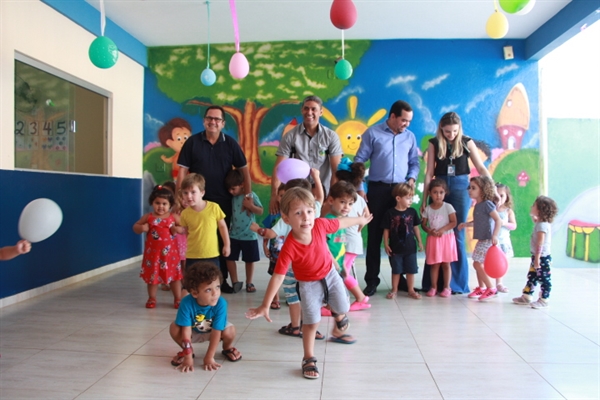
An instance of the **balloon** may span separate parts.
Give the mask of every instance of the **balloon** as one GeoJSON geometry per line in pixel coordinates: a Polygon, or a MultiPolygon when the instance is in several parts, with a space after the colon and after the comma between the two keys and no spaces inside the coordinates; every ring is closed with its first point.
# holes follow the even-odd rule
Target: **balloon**
{"type": "Polygon", "coordinates": [[[499,39],[503,37],[507,34],[509,26],[508,25],[508,21],[505,15],[500,12],[496,10],[489,18],[486,24],[486,31],[488,35],[493,39],[499,39]]]}
{"type": "Polygon", "coordinates": [[[62,223],[63,214],[59,206],[52,200],[45,198],[39,198],[26,205],[19,218],[18,229],[20,237],[33,243],[43,241],[55,233],[62,223]]]}
{"type": "Polygon", "coordinates": [[[531,0],[499,0],[500,7],[506,12],[510,14],[514,14],[520,11],[526,7],[531,0]]]}
{"type": "Polygon", "coordinates": [[[508,263],[505,253],[496,245],[492,245],[488,250],[484,260],[484,269],[487,275],[491,278],[497,279],[502,277],[506,274],[508,267],[508,263]]]}
{"type": "Polygon", "coordinates": [[[202,72],[201,77],[201,82],[206,86],[210,86],[214,84],[216,80],[216,76],[215,72],[211,69],[207,68],[202,72]]]}
{"type": "Polygon", "coordinates": [[[105,36],[98,36],[91,44],[89,48],[89,57],[91,61],[96,67],[104,69],[110,68],[116,64],[118,57],[118,50],[116,44],[109,38],[105,36]]]}
{"type": "Polygon", "coordinates": [[[347,60],[343,59],[341,59],[336,63],[334,71],[337,78],[342,80],[346,80],[350,78],[353,72],[353,70],[352,66],[347,60]]]}
{"type": "Polygon", "coordinates": [[[244,55],[240,52],[236,52],[232,57],[229,64],[229,70],[233,78],[238,79],[242,79],[248,75],[249,71],[249,65],[248,61],[244,55]]]}
{"type": "Polygon", "coordinates": [[[277,167],[276,174],[278,178],[282,183],[286,183],[290,180],[300,178],[307,178],[310,172],[310,166],[305,161],[297,159],[292,158],[288,158],[283,160],[277,167]]]}
{"type": "Polygon", "coordinates": [[[335,27],[342,30],[351,28],[355,24],[357,17],[357,11],[355,6],[351,0],[334,0],[331,7],[330,12],[330,17],[331,21],[335,27]]]}
{"type": "Polygon", "coordinates": [[[514,14],[518,15],[525,15],[529,13],[533,8],[536,0],[529,0],[529,1],[524,8],[514,14]]]}

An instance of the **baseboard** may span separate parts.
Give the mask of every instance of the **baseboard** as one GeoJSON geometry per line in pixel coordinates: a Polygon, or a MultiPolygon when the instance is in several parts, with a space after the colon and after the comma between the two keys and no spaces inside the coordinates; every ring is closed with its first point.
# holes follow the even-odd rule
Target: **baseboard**
{"type": "Polygon", "coordinates": [[[13,304],[36,297],[54,290],[62,288],[75,283],[80,282],[107,272],[141,261],[142,256],[140,255],[88,271],[59,281],[55,282],[11,296],[0,299],[0,309],[13,304]]]}

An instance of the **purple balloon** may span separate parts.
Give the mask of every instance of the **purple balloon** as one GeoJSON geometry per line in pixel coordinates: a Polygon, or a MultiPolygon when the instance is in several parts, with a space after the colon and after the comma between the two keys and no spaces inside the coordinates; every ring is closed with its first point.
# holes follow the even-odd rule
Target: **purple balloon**
{"type": "Polygon", "coordinates": [[[289,158],[282,161],[278,166],[276,171],[276,175],[282,183],[287,183],[289,180],[301,178],[307,178],[310,173],[310,166],[305,161],[293,158],[289,158]]]}

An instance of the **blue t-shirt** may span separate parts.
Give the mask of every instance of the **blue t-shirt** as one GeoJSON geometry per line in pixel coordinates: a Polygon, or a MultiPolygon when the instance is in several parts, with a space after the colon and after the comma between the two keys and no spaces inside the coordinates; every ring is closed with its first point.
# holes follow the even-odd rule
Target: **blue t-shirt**
{"type": "MultiPolygon", "coordinates": [[[[255,214],[248,215],[246,210],[242,211],[242,206],[245,195],[240,195],[238,196],[234,196],[232,200],[232,210],[230,232],[229,231],[230,238],[241,240],[256,240],[257,236],[256,233],[251,231],[250,228],[251,223],[255,221],[255,214]]],[[[253,192],[252,193],[254,205],[262,207],[259,197],[253,192]]]]}
{"type": "Polygon", "coordinates": [[[181,302],[178,310],[175,322],[178,326],[186,327],[191,326],[194,331],[200,333],[208,333],[213,329],[221,331],[225,329],[227,321],[227,301],[221,296],[215,306],[200,306],[192,295],[188,294],[181,302]]]}

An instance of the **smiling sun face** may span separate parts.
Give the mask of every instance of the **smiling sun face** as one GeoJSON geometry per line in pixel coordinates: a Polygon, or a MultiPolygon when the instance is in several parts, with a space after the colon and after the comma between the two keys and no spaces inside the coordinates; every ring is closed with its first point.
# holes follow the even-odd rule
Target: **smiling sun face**
{"type": "Polygon", "coordinates": [[[337,125],[334,130],[336,131],[340,139],[342,150],[346,156],[352,156],[356,155],[361,142],[362,135],[367,128],[381,120],[386,114],[386,109],[380,109],[370,117],[366,124],[360,120],[356,119],[356,112],[358,101],[357,96],[350,96],[347,103],[348,105],[349,115],[350,119],[339,123],[335,116],[328,110],[324,108],[323,111],[323,117],[332,124],[337,125]]]}

